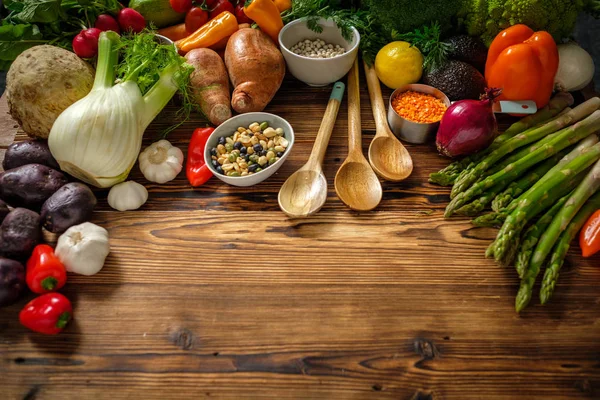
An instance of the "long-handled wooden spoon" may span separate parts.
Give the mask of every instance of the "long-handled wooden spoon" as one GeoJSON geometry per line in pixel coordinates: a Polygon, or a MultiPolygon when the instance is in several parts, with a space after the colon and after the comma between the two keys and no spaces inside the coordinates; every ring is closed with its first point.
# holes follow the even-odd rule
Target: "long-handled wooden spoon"
{"type": "Polygon", "coordinates": [[[368,211],[376,208],[382,198],[382,187],[377,176],[362,153],[359,77],[358,59],[348,74],[348,112],[349,152],[347,158],[337,172],[335,179],[335,189],[338,196],[347,206],[354,210],[361,211],[368,211]]]}
{"type": "Polygon", "coordinates": [[[395,136],[390,129],[387,121],[385,107],[382,96],[379,80],[374,69],[364,63],[370,99],[374,118],[376,125],[376,134],[370,145],[368,154],[370,163],[376,173],[385,180],[394,181],[401,181],[405,179],[412,173],[413,167],[412,159],[407,150],[395,136]]]}
{"type": "Polygon", "coordinates": [[[335,123],[345,88],[343,82],[335,82],[334,87],[310,156],[308,162],[288,178],[279,191],[278,200],[281,210],[291,218],[301,218],[310,216],[319,211],[327,199],[327,181],[322,170],[322,165],[331,134],[335,123]]]}

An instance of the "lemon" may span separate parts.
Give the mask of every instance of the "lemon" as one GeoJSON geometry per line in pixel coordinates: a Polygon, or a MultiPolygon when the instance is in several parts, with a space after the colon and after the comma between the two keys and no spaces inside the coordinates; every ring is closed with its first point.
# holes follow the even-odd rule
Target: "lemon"
{"type": "Polygon", "coordinates": [[[402,41],[396,41],[388,44],[381,49],[378,53],[375,60],[375,71],[381,82],[392,89],[396,89],[402,85],[415,83],[419,81],[422,75],[423,70],[422,66],[423,62],[423,57],[419,50],[415,47],[411,47],[410,43],[402,41]]]}

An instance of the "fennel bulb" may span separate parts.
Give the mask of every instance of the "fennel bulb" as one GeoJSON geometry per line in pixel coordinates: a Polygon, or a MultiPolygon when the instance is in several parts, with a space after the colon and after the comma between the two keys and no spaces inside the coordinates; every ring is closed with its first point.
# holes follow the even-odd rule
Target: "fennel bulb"
{"type": "Polygon", "coordinates": [[[143,33],[134,36],[129,46],[125,45],[116,33],[109,31],[101,33],[99,41],[98,63],[93,87],[89,94],[66,109],[54,122],[48,140],[50,150],[63,171],[89,184],[103,188],[110,187],[126,179],[140,152],[144,131],[189,77],[189,67],[172,46],[161,45],[155,42],[153,34],[143,33]],[[120,49],[124,52],[124,64],[118,65],[120,49]],[[115,84],[116,74],[119,73],[119,81],[115,84]]]}

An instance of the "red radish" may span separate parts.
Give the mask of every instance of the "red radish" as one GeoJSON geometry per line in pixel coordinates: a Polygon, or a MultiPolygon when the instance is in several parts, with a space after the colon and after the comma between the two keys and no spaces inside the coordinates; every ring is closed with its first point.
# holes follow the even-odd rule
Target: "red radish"
{"type": "Polygon", "coordinates": [[[194,7],[186,14],[185,21],[185,25],[187,32],[193,33],[203,25],[209,20],[209,16],[208,12],[204,10],[199,7],[194,7]]]}
{"type": "Polygon", "coordinates": [[[170,5],[173,10],[179,13],[185,13],[189,11],[192,7],[193,0],[170,0],[170,5]]]}
{"type": "Polygon", "coordinates": [[[228,11],[235,15],[234,5],[230,1],[226,0],[219,0],[215,3],[215,7],[211,9],[209,17],[209,19],[213,19],[214,18],[220,14],[225,11],[228,11]]]}
{"type": "Polygon", "coordinates": [[[251,24],[254,22],[248,17],[247,16],[244,11],[244,4],[245,3],[241,2],[236,6],[235,11],[235,15],[238,22],[238,24],[248,23],[251,24]]]}
{"type": "Polygon", "coordinates": [[[454,103],[445,112],[440,123],[436,139],[436,145],[439,152],[449,157],[454,157],[473,154],[488,147],[496,137],[498,128],[496,119],[492,108],[494,99],[500,95],[501,89],[487,88],[485,94],[481,96],[481,100],[462,100],[454,103]]]}
{"type": "Polygon", "coordinates": [[[140,13],[135,10],[131,8],[125,8],[120,10],[118,16],[118,21],[122,31],[126,31],[131,30],[135,33],[141,32],[146,26],[146,22],[144,17],[140,13]]]}
{"type": "Polygon", "coordinates": [[[74,53],[78,56],[82,58],[91,58],[97,55],[98,49],[98,42],[101,30],[96,28],[83,29],[79,34],[74,37],[72,44],[74,53]]]}
{"type": "Polygon", "coordinates": [[[120,28],[118,23],[115,18],[108,14],[102,14],[97,17],[95,24],[95,28],[99,29],[102,31],[113,31],[120,34],[120,28]]]}

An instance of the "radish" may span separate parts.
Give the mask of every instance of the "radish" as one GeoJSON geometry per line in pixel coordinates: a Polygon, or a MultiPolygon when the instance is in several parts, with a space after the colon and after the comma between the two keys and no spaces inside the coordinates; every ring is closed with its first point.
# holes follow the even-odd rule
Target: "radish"
{"type": "Polygon", "coordinates": [[[102,31],[108,31],[110,30],[120,34],[120,28],[118,23],[115,18],[108,14],[102,14],[97,17],[95,24],[95,28],[99,29],[102,31]]]}
{"type": "Polygon", "coordinates": [[[72,43],[73,49],[76,55],[82,58],[91,58],[97,55],[98,49],[98,42],[101,30],[96,28],[83,29],[79,34],[75,36],[72,43]]]}
{"type": "Polygon", "coordinates": [[[120,26],[123,31],[131,30],[135,33],[141,32],[146,26],[146,22],[144,17],[140,13],[135,10],[131,8],[125,8],[120,10],[118,16],[118,21],[120,26]]]}

